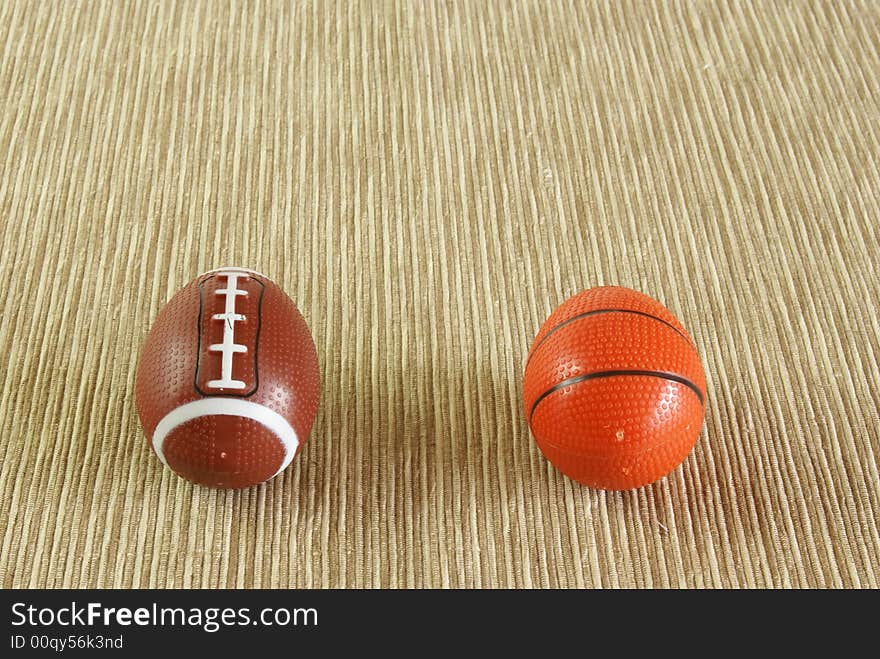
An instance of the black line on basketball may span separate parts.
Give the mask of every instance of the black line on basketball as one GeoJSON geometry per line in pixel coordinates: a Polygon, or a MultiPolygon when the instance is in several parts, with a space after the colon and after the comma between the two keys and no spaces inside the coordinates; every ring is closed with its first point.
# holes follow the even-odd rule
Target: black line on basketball
{"type": "Polygon", "coordinates": [[[610,370],[585,374],[569,378],[551,387],[537,398],[530,411],[529,420],[530,425],[538,404],[544,399],[556,391],[588,380],[619,376],[650,376],[673,381],[686,386],[694,392],[702,405],[704,401],[704,395],[696,384],[680,375],[661,371],[639,370],[610,370]]]}
{"type": "Polygon", "coordinates": [[[531,350],[528,362],[540,346],[555,332],[565,326],[578,320],[591,316],[608,313],[627,313],[641,316],[653,319],[662,323],[673,330],[683,338],[693,347],[693,344],[686,334],[669,322],[657,316],[644,312],[635,310],[615,308],[603,309],[593,310],[576,315],[560,323],[547,332],[547,333],[531,350]]]}

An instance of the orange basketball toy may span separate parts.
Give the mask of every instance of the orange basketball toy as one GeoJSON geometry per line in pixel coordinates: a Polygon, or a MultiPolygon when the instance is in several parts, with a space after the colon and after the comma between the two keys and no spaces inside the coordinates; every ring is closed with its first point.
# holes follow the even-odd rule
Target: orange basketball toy
{"type": "Polygon", "coordinates": [[[703,420],[706,391],[705,377],[693,340],[672,313],[651,297],[623,287],[596,287],[573,296],[555,310],[541,328],[532,345],[525,370],[524,383],[525,410],[531,430],[543,454],[566,476],[591,487],[613,490],[635,489],[666,476],[686,458],[697,440],[703,420]]]}

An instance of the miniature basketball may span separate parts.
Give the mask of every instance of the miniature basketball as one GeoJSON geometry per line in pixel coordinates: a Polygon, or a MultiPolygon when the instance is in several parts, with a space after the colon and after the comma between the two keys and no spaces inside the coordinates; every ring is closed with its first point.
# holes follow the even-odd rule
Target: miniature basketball
{"type": "Polygon", "coordinates": [[[152,447],[163,464],[193,482],[214,487],[239,488],[256,485],[281,473],[292,461],[309,434],[319,403],[320,381],[316,349],[308,327],[293,301],[275,284],[260,273],[240,268],[222,268],[199,276],[180,291],[162,309],[146,338],[136,376],[136,400],[139,418],[152,447]]]}
{"type": "Polygon", "coordinates": [[[660,303],[642,293],[622,287],[596,287],[573,296],[555,310],[541,328],[532,345],[526,365],[523,385],[525,410],[531,431],[544,456],[568,477],[591,487],[610,490],[623,490],[641,487],[665,476],[683,462],[697,441],[703,421],[706,396],[705,377],[694,342],[676,317],[660,303]]]}

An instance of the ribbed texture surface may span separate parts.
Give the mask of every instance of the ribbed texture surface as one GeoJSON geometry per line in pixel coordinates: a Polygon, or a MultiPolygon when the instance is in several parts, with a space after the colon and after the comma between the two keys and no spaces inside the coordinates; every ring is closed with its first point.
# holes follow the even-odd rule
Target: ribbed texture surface
{"type": "Polygon", "coordinates": [[[215,2],[43,3],[0,2],[0,381],[0,586],[880,586],[880,418],[880,277],[880,10],[876,3],[533,2],[236,4],[215,2]],[[194,488],[162,467],[147,446],[134,413],[134,376],[139,348],[160,307],[195,274],[230,263],[265,272],[295,299],[316,337],[324,386],[321,410],[304,452],[280,479],[247,492],[194,488]],[[689,330],[701,352],[709,389],[706,426],[694,452],[669,479],[640,491],[612,494],[583,489],[554,472],[529,437],[521,401],[521,373],[531,340],[553,307],[581,289],[606,283],[637,288],[665,303],[689,330]]]}

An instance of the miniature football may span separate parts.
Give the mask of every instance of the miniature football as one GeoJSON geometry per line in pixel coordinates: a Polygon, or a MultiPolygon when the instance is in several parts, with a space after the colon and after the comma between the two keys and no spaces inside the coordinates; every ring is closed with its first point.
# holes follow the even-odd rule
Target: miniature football
{"type": "Polygon", "coordinates": [[[543,454],[563,473],[582,484],[601,489],[618,490],[637,488],[666,476],[684,460],[694,446],[702,426],[707,385],[697,350],[687,331],[667,308],[646,295],[623,287],[600,287],[587,290],[567,300],[548,317],[532,344],[524,375],[524,405],[529,426],[543,454]]]}
{"type": "Polygon", "coordinates": [[[145,341],[136,377],[136,402],[140,421],[160,461],[182,476],[199,484],[227,488],[241,488],[256,485],[278,475],[289,465],[308,436],[316,414],[320,393],[320,379],[316,349],[308,327],[294,303],[277,285],[259,273],[241,268],[223,268],[200,275],[176,294],[160,312],[145,341]]]}

